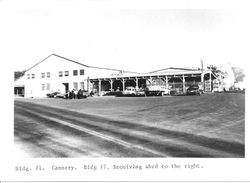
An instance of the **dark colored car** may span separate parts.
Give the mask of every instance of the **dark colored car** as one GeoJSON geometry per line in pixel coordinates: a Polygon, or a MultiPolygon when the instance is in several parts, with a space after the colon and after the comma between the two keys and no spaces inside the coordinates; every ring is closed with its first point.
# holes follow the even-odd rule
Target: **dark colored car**
{"type": "Polygon", "coordinates": [[[182,88],[176,89],[178,88],[174,89],[171,89],[169,93],[171,96],[182,96],[186,94],[184,92],[183,94],[183,89],[182,88]]]}
{"type": "Polygon", "coordinates": [[[189,87],[186,92],[187,95],[201,95],[203,93],[201,89],[200,90],[198,85],[193,85],[189,87]]]}
{"type": "Polygon", "coordinates": [[[51,92],[53,93],[49,93],[48,92],[47,97],[52,98],[66,98],[66,94],[65,93],[57,92],[51,92]]]}
{"type": "Polygon", "coordinates": [[[47,97],[52,98],[53,98],[60,92],[51,92],[53,93],[49,93],[48,92],[47,97]]]}

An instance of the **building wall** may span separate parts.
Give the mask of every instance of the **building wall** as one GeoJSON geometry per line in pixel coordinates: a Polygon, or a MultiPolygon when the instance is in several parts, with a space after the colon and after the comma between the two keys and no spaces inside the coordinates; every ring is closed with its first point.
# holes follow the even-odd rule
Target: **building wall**
{"type": "Polygon", "coordinates": [[[62,83],[68,83],[68,89],[71,90],[77,86],[77,90],[81,88],[86,90],[88,89],[87,82],[89,75],[89,68],[85,66],[54,56],[51,56],[45,60],[32,68],[26,72],[22,79],[25,86],[25,97],[45,97],[47,93],[58,91],[65,92],[66,87],[62,83]],[[80,70],[83,70],[84,73],[80,74],[80,70]],[[61,78],[59,75],[59,72],[62,72],[61,78]],[[74,69],[76,73],[77,71],[77,75],[74,75],[74,69]]]}

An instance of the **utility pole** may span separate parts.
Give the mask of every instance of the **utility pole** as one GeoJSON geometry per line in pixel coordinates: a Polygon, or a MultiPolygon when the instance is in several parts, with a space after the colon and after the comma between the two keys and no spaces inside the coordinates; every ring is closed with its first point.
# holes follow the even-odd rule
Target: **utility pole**
{"type": "Polygon", "coordinates": [[[201,58],[200,62],[201,60],[201,68],[203,74],[203,60],[201,58]]]}

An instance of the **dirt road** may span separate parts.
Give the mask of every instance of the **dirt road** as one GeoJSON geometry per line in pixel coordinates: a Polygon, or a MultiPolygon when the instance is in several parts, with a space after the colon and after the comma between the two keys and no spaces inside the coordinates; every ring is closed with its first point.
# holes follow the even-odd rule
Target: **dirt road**
{"type": "MultiPolygon", "coordinates": [[[[206,129],[204,133],[190,133],[190,131],[184,129],[180,130],[175,130],[175,128],[162,128],[162,124],[153,126],[146,123],[134,122],[125,118],[117,119],[96,114],[97,115],[88,114],[81,111],[73,111],[66,108],[58,108],[58,106],[45,105],[38,101],[15,100],[15,143],[19,145],[30,157],[244,157],[244,144],[239,140],[228,140],[215,136],[207,135],[206,129]]],[[[244,136],[244,115],[242,116],[242,107],[237,106],[237,102],[230,104],[236,108],[219,108],[212,114],[219,116],[223,113],[238,109],[241,113],[241,118],[235,114],[236,118],[231,120],[231,124],[228,124],[230,119],[225,119],[225,122],[220,121],[220,128],[214,128],[215,133],[221,133],[217,130],[227,130],[222,123],[228,127],[237,124],[243,126],[242,130],[237,132],[244,136]],[[239,121],[232,121],[236,119],[239,121]]],[[[195,119],[186,114],[185,122],[189,125],[197,126],[195,119]]],[[[173,99],[162,98],[170,103],[170,100],[179,100],[179,98],[173,99]]],[[[174,123],[180,123],[180,114],[174,123]]],[[[212,121],[207,115],[203,115],[204,119],[212,121]]],[[[178,112],[186,109],[179,106],[178,112]]],[[[176,109],[178,103],[174,106],[172,102],[171,106],[176,109]]],[[[93,100],[96,104],[97,106],[101,104],[93,100]]],[[[158,101],[160,98],[150,99],[158,101]]],[[[204,100],[196,97],[195,100],[204,100]]],[[[234,95],[231,100],[236,100],[234,95]]],[[[149,106],[144,106],[147,111],[149,106]]],[[[186,102],[192,98],[188,97],[186,102]]],[[[148,99],[139,99],[140,101],[148,99]]],[[[205,126],[209,123],[207,120],[205,126]]]]}

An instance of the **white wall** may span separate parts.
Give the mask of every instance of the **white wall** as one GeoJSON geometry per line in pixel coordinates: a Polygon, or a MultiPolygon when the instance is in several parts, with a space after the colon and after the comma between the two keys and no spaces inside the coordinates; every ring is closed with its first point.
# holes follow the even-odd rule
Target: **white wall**
{"type": "MultiPolygon", "coordinates": [[[[120,72],[118,71],[89,67],[75,63],[65,59],[52,55],[45,60],[26,72],[24,76],[22,77],[22,81],[25,86],[25,97],[46,97],[46,94],[51,92],[58,91],[65,92],[65,87],[62,83],[69,83],[69,90],[72,90],[74,87],[73,83],[77,82],[79,90],[81,86],[81,82],[84,82],[84,89],[87,90],[88,88],[88,78],[108,77],[112,74],[116,74],[120,72]],[[73,75],[73,70],[78,70],[78,75],[76,76],[73,75]],[[80,75],[80,70],[84,68],[84,75],[80,75]],[[63,76],[59,78],[59,71],[63,71],[63,76]],[[65,71],[69,71],[69,75],[65,77],[65,71]],[[47,77],[47,72],[50,72],[50,77],[47,77]],[[42,73],[45,73],[45,77],[42,79],[42,73]],[[47,84],[49,84],[51,88],[47,89],[47,84]],[[32,78],[32,74],[35,74],[35,78],[32,78]],[[42,84],[44,84],[44,90],[42,90],[42,84]],[[28,79],[28,74],[30,75],[30,79],[28,79]]],[[[89,82],[89,89],[90,91],[93,85],[89,82]]]]}
{"type": "Polygon", "coordinates": [[[49,93],[53,91],[59,91],[64,92],[65,88],[65,86],[61,83],[69,83],[69,90],[73,90],[73,82],[77,82],[78,84],[78,88],[80,88],[80,82],[84,82],[84,88],[87,89],[87,77],[86,73],[88,68],[84,66],[78,64],[58,57],[52,55],[44,61],[37,65],[33,68],[27,71],[24,76],[25,92],[25,97],[45,97],[47,93],[49,93]],[[84,75],[80,75],[80,69],[84,69],[85,70],[85,74],[84,75]],[[73,70],[78,70],[78,74],[77,76],[73,76],[73,70]],[[59,71],[63,71],[63,76],[59,78],[59,71]],[[65,76],[65,71],[69,71],[69,76],[65,76]],[[42,84],[46,85],[45,86],[44,90],[42,90],[42,84]],[[51,77],[47,77],[47,72],[49,72],[51,77]],[[42,73],[45,73],[45,77],[43,79],[42,77],[42,73]],[[35,78],[33,79],[31,78],[33,73],[34,75],[35,73],[35,78]],[[50,88],[48,89],[46,84],[50,84],[50,88]],[[30,74],[30,79],[28,79],[28,74],[30,74]]]}

